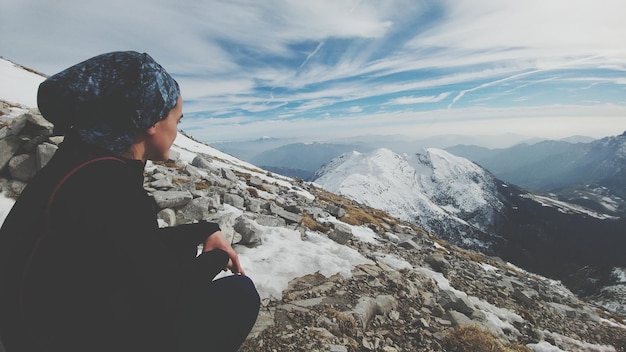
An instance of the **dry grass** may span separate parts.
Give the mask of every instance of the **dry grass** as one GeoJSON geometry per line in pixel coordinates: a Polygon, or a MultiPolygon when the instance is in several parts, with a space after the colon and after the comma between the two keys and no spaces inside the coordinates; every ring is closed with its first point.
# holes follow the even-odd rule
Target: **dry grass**
{"type": "Polygon", "coordinates": [[[188,182],[188,179],[182,178],[173,178],[172,181],[173,184],[183,184],[188,182]]]}
{"type": "Polygon", "coordinates": [[[337,324],[341,332],[348,336],[352,337],[356,337],[359,330],[357,321],[355,319],[351,314],[347,314],[339,311],[332,307],[327,307],[324,312],[326,316],[337,324]]]}
{"type": "Polygon", "coordinates": [[[248,187],[247,190],[250,194],[252,197],[259,198],[258,190],[256,188],[252,187],[248,187]]]}
{"type": "Polygon", "coordinates": [[[331,193],[319,188],[313,188],[312,190],[315,194],[319,202],[325,204],[341,204],[346,203],[351,201],[347,199],[338,195],[331,193]]]}
{"type": "Polygon", "coordinates": [[[351,225],[360,226],[371,224],[378,228],[382,227],[382,223],[386,223],[386,217],[382,216],[384,213],[380,211],[372,209],[365,209],[360,207],[348,206],[343,206],[344,210],[346,211],[346,215],[339,220],[347,223],[351,225]]]}
{"type": "Polygon", "coordinates": [[[302,225],[311,230],[320,232],[325,233],[330,232],[331,228],[320,223],[310,216],[306,214],[302,214],[302,225]]]}
{"type": "Polygon", "coordinates": [[[207,190],[211,188],[211,186],[205,181],[203,180],[196,183],[195,182],[195,186],[196,190],[207,190]]]}
{"type": "Polygon", "coordinates": [[[372,225],[381,232],[386,231],[384,224],[391,226],[401,225],[409,227],[419,234],[429,235],[426,231],[412,224],[405,222],[390,215],[386,212],[365,205],[359,204],[339,195],[331,193],[319,188],[313,188],[311,191],[316,197],[321,204],[331,205],[339,205],[346,211],[346,215],[338,220],[340,220],[354,226],[365,226],[372,225]]]}
{"type": "Polygon", "coordinates": [[[503,344],[497,340],[495,336],[489,331],[474,325],[464,325],[450,330],[443,340],[443,347],[450,352],[485,352],[489,351],[498,352],[532,352],[528,347],[518,344],[503,344]]]}
{"type": "Polygon", "coordinates": [[[457,252],[459,252],[460,257],[468,260],[481,263],[486,261],[486,256],[483,254],[478,252],[465,250],[461,249],[457,249],[457,252]]]}
{"type": "Polygon", "coordinates": [[[175,162],[177,161],[170,160],[166,160],[168,161],[153,161],[154,164],[158,165],[162,165],[166,167],[171,168],[178,170],[181,170],[185,167],[175,162]]]}

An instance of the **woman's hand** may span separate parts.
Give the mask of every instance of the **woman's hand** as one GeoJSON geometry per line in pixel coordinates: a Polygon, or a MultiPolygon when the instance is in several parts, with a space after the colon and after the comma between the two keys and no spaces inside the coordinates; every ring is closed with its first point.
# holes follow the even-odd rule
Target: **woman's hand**
{"type": "Polygon", "coordinates": [[[237,254],[232,247],[229,241],[225,237],[221,231],[217,231],[208,237],[205,241],[203,245],[203,252],[210,251],[214,249],[218,249],[222,250],[228,254],[229,260],[227,267],[223,270],[229,269],[235,274],[246,275],[241,265],[237,254]]]}

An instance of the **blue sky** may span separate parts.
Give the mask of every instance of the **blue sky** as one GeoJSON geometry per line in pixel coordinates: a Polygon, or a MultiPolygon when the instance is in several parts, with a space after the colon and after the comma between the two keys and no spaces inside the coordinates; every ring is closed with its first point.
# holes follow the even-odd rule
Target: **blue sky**
{"type": "Polygon", "coordinates": [[[89,0],[2,0],[0,15],[0,56],[50,75],[99,53],[117,50],[147,51],[180,82],[185,100],[183,130],[202,141],[255,139],[264,136],[321,140],[369,134],[405,134],[415,139],[444,134],[486,135],[508,133],[553,138],[581,135],[600,137],[620,134],[626,130],[626,35],[626,2],[619,0],[540,0],[508,1],[496,0],[430,1],[426,0],[352,1],[328,0],[305,1],[269,0],[259,1],[89,0]]]}

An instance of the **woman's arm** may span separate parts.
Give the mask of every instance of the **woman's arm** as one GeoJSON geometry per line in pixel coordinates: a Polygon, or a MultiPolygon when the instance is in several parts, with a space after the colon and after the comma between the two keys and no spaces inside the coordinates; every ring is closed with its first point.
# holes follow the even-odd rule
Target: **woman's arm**
{"type": "Polygon", "coordinates": [[[179,225],[177,226],[161,228],[157,231],[158,238],[164,242],[170,247],[175,250],[186,250],[191,248],[195,249],[199,245],[203,243],[207,238],[220,230],[219,224],[211,222],[202,221],[197,223],[179,225]]]}

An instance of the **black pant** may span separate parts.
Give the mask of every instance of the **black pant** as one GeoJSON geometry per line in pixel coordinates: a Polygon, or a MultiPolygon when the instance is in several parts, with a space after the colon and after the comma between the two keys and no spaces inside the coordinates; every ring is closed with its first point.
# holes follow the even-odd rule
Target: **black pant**
{"type": "Polygon", "coordinates": [[[233,275],[218,279],[196,289],[189,296],[189,301],[185,303],[185,307],[181,317],[179,337],[179,348],[181,352],[211,351],[220,352],[237,351],[248,335],[257,319],[260,306],[260,299],[257,291],[251,279],[242,275],[233,275]]]}

